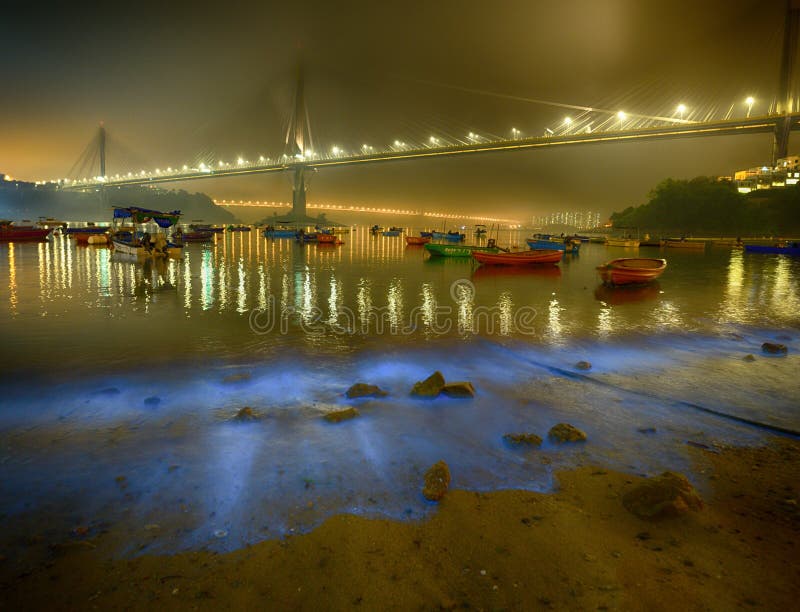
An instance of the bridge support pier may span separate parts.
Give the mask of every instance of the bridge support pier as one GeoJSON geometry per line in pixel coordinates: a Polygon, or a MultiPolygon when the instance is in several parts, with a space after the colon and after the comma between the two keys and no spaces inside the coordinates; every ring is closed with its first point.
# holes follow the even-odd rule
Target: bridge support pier
{"type": "Polygon", "coordinates": [[[297,166],[294,171],[293,201],[292,212],[292,216],[297,219],[305,218],[307,216],[306,207],[306,185],[305,176],[306,166],[297,166]]]}
{"type": "Polygon", "coordinates": [[[775,126],[772,163],[774,167],[778,159],[788,156],[789,136],[791,127],[789,114],[794,111],[795,101],[792,96],[791,89],[800,24],[800,0],[787,0],[782,54],[779,78],[779,88],[776,113],[784,116],[775,126]]]}

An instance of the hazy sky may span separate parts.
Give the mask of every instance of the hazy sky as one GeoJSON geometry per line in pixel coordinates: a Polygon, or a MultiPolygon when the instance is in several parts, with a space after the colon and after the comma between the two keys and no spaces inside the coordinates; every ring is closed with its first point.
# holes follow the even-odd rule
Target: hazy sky
{"type": "MultiPolygon", "coordinates": [[[[432,135],[463,136],[468,131],[506,136],[513,127],[535,136],[563,121],[565,109],[463,92],[460,88],[649,114],[674,114],[677,104],[686,103],[689,113],[745,114],[744,97],[756,97],[753,113],[765,112],[775,98],[785,6],[784,0],[617,0],[358,2],[336,1],[293,3],[136,3],[122,9],[111,4],[65,3],[48,9],[43,3],[6,8],[0,21],[0,171],[28,180],[66,176],[102,120],[110,133],[109,173],[281,153],[291,102],[295,66],[301,52],[305,59],[307,100],[315,149],[355,149],[363,143],[420,142],[432,135]]],[[[600,145],[322,170],[312,178],[309,201],[492,211],[521,218],[562,209],[592,209],[606,213],[643,202],[650,188],[662,178],[722,174],[768,161],[771,150],[770,136],[745,136],[649,143],[600,145]]],[[[198,182],[186,186],[217,197],[289,200],[292,192],[287,177],[269,176],[198,182]]]]}

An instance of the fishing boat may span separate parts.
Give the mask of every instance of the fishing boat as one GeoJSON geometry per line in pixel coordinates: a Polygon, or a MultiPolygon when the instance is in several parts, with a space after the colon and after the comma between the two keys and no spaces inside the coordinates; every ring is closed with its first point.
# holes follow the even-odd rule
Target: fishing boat
{"type": "Polygon", "coordinates": [[[208,242],[213,240],[215,232],[203,230],[189,230],[191,231],[184,232],[175,238],[178,239],[178,238],[184,242],[208,242]]]}
{"type": "Polygon", "coordinates": [[[413,236],[406,236],[405,239],[407,245],[411,246],[420,245],[424,245],[430,243],[432,237],[428,237],[420,236],[419,237],[413,236]]]}
{"type": "Polygon", "coordinates": [[[706,244],[704,241],[694,241],[683,239],[667,239],[663,241],[663,246],[667,248],[677,248],[693,250],[705,250],[706,244]]]}
{"type": "Polygon", "coordinates": [[[167,256],[180,257],[182,253],[183,245],[169,241],[164,233],[159,232],[152,236],[145,232],[139,232],[135,226],[153,222],[160,228],[165,230],[176,225],[180,218],[180,211],[174,211],[166,213],[158,211],[136,207],[114,207],[112,226],[110,230],[110,243],[115,252],[130,255],[134,255],[138,258],[145,257],[163,257],[167,256]],[[125,225],[126,220],[130,221],[131,225],[125,225]]]}
{"type": "Polygon", "coordinates": [[[563,255],[563,251],[551,249],[547,250],[543,249],[536,249],[527,251],[490,253],[477,251],[473,252],[472,256],[474,260],[481,264],[488,265],[509,265],[513,266],[528,265],[532,265],[557,264],[561,259],[563,255]]]}
{"type": "Polygon", "coordinates": [[[425,238],[425,237],[429,238],[433,238],[433,236],[434,232],[425,231],[421,231],[420,234],[421,237],[425,238]]]}
{"type": "Polygon", "coordinates": [[[395,237],[399,236],[401,232],[398,230],[393,229],[391,230],[386,230],[382,232],[382,235],[386,237],[395,237]]]}
{"type": "Polygon", "coordinates": [[[336,236],[332,233],[322,232],[317,232],[316,237],[318,244],[335,244],[338,240],[336,236]]]}
{"type": "Polygon", "coordinates": [[[232,232],[248,232],[252,230],[249,226],[239,225],[233,226],[235,225],[230,225],[227,227],[227,231],[232,232]]]}
{"type": "Polygon", "coordinates": [[[442,239],[446,237],[448,233],[444,232],[437,231],[433,231],[432,230],[431,235],[433,239],[442,239]]]}
{"type": "Polygon", "coordinates": [[[276,227],[269,225],[262,232],[263,236],[269,238],[296,238],[300,228],[284,225],[280,225],[276,227]]]}
{"type": "Polygon", "coordinates": [[[189,230],[194,231],[200,232],[221,233],[224,231],[224,227],[218,227],[204,223],[202,220],[194,220],[189,226],[189,230]]]}
{"type": "Polygon", "coordinates": [[[478,252],[497,253],[501,251],[497,246],[478,246],[456,245],[428,243],[423,246],[429,254],[434,257],[471,257],[474,252],[478,252]]]}
{"type": "Polygon", "coordinates": [[[51,228],[39,228],[32,226],[20,226],[14,225],[12,221],[0,220],[0,241],[5,242],[32,241],[38,241],[45,240],[51,231],[51,228]]]}
{"type": "Polygon", "coordinates": [[[800,256],[800,242],[793,242],[788,244],[782,245],[781,244],[772,246],[760,245],[745,245],[744,251],[751,253],[782,254],[792,256],[800,256]]]}
{"type": "Polygon", "coordinates": [[[619,258],[610,261],[603,265],[596,268],[603,282],[612,285],[623,285],[648,283],[658,278],[666,270],[667,263],[666,259],[646,258],[619,258]]]}
{"type": "Polygon", "coordinates": [[[605,242],[606,246],[616,247],[637,248],[640,246],[640,239],[624,238],[607,238],[605,242]]]}
{"type": "Polygon", "coordinates": [[[466,238],[465,234],[458,232],[448,232],[444,237],[447,241],[454,242],[463,242],[466,238]]]}
{"type": "Polygon", "coordinates": [[[555,249],[571,253],[579,253],[581,241],[573,238],[544,240],[535,237],[526,240],[528,246],[532,249],[547,250],[551,250],[555,249]]]}

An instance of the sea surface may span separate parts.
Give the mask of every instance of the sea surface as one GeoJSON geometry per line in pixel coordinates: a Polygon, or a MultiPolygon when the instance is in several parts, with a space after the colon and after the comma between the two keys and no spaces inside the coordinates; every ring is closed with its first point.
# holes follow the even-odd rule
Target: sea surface
{"type": "MultiPolygon", "coordinates": [[[[335,247],[265,239],[257,231],[221,234],[214,243],[189,245],[182,260],[143,264],[57,235],[42,243],[0,244],[0,513],[10,535],[0,536],[0,554],[14,554],[22,533],[49,542],[114,533],[112,554],[128,555],[194,549],[231,550],[261,540],[307,531],[335,512],[417,521],[435,508],[419,493],[425,469],[442,458],[450,465],[453,487],[479,491],[513,488],[552,491],[558,471],[588,462],[638,474],[691,470],[690,447],[761,443],[770,436],[800,432],[800,259],[709,247],[703,253],[584,244],[579,255],[566,255],[558,266],[525,269],[476,267],[469,259],[430,259],[421,247],[407,247],[402,237],[375,236],[358,226],[335,247]],[[601,286],[595,267],[611,258],[637,255],[667,258],[669,267],[658,282],[646,287],[611,289],[601,286]],[[437,369],[450,381],[470,380],[478,391],[475,399],[416,400],[408,396],[412,385],[437,369]],[[585,430],[588,442],[563,446],[547,440],[548,430],[563,421],[585,430]],[[376,384],[390,393],[386,398],[349,400],[343,394],[355,381],[376,384]],[[546,439],[539,449],[508,447],[503,434],[532,431],[546,439]],[[352,405],[360,417],[332,425],[323,415],[352,405]],[[764,341],[785,343],[789,355],[772,358],[760,351],[764,341]],[[233,418],[246,405],[259,417],[249,422],[233,418]],[[575,368],[578,361],[591,362],[589,371],[575,368]]],[[[525,247],[524,233],[500,232],[498,243],[525,247]]],[[[702,492],[708,484],[696,472],[692,479],[702,492]]]]}

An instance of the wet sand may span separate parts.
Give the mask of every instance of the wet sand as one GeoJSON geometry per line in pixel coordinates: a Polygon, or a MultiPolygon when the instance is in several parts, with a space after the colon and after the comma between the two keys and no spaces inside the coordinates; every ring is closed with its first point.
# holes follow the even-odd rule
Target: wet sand
{"type": "Polygon", "coordinates": [[[701,485],[706,507],[678,518],[652,522],[637,518],[624,508],[620,498],[643,478],[589,466],[558,474],[558,490],[550,495],[523,491],[501,491],[485,494],[451,489],[430,519],[418,523],[368,519],[347,515],[333,517],[309,534],[268,541],[228,554],[201,552],[120,559],[103,554],[114,531],[89,538],[75,533],[56,543],[31,539],[31,546],[47,551],[36,561],[4,557],[0,563],[0,608],[10,610],[154,609],[201,610],[234,609],[386,609],[589,610],[593,609],[672,610],[793,609],[800,597],[800,441],[782,437],[761,448],[692,448],[693,481],[701,485]]]}

